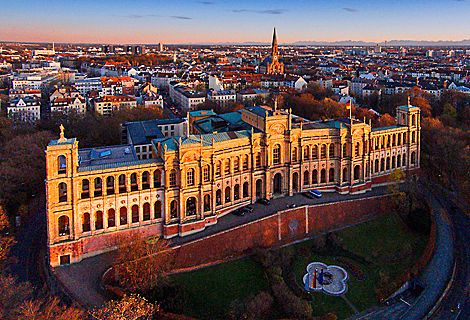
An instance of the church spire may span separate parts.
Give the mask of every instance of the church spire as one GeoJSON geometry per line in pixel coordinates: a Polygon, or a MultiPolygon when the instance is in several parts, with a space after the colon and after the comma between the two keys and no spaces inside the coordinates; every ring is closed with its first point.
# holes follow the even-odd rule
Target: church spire
{"type": "Polygon", "coordinates": [[[273,58],[273,60],[277,61],[278,51],[277,37],[276,33],[276,29],[274,28],[273,36],[272,47],[272,52],[271,54],[273,58]]]}

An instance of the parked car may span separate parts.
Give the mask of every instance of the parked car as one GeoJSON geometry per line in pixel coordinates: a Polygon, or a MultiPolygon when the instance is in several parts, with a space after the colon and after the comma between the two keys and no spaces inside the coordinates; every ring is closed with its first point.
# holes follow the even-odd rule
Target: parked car
{"type": "Polygon", "coordinates": [[[316,190],[307,191],[310,193],[315,197],[317,198],[321,198],[322,197],[322,193],[320,191],[316,190]]]}
{"type": "Polygon", "coordinates": [[[287,204],[287,208],[296,208],[296,204],[294,203],[290,204],[287,204]]]}
{"type": "Polygon", "coordinates": [[[245,210],[244,212],[243,208],[240,208],[236,209],[234,212],[233,210],[233,214],[240,216],[243,216],[245,214],[245,210]]]}
{"type": "Polygon", "coordinates": [[[270,203],[270,201],[269,200],[264,198],[260,198],[259,200],[258,198],[258,202],[264,205],[269,205],[270,203]]]}
{"type": "Polygon", "coordinates": [[[316,197],[309,191],[305,191],[307,192],[302,192],[302,195],[310,199],[312,199],[316,197]]]}
{"type": "Polygon", "coordinates": [[[253,207],[249,206],[246,206],[242,208],[243,211],[247,213],[252,213],[253,211],[253,207]]]}

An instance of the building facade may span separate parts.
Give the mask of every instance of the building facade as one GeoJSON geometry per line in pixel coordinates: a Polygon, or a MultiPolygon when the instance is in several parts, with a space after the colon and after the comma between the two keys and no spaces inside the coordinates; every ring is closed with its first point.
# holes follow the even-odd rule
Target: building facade
{"type": "Polygon", "coordinates": [[[335,192],[343,194],[365,192],[374,186],[388,183],[388,176],[396,169],[412,172],[420,166],[420,109],[410,105],[397,107],[397,125],[384,128],[371,128],[370,124],[353,119],[311,121],[292,115],[289,111],[272,109],[268,107],[256,107],[241,109],[239,116],[245,125],[242,130],[157,138],[152,140],[152,158],[138,160],[132,145],[79,150],[77,139],[66,139],[62,131],[60,139],[51,141],[46,150],[47,177],[46,181],[49,257],[52,266],[71,263],[107,250],[110,237],[136,230],[145,235],[161,236],[168,238],[196,233],[217,222],[220,217],[242,206],[252,203],[258,199],[286,196],[312,189],[335,192]]]}

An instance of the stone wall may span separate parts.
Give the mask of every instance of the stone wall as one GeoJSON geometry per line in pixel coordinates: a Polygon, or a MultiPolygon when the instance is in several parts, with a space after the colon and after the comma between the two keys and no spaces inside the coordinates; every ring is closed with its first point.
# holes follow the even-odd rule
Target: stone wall
{"type": "Polygon", "coordinates": [[[362,199],[338,202],[313,206],[306,206],[278,212],[270,216],[200,239],[173,248],[174,252],[174,270],[187,270],[202,265],[208,265],[239,256],[255,247],[271,247],[286,244],[321,233],[360,222],[386,211],[389,207],[389,196],[376,196],[362,199]]]}

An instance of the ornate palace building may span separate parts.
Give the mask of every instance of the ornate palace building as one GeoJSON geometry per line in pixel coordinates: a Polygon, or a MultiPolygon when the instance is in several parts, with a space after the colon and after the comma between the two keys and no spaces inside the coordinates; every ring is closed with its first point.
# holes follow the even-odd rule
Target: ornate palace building
{"type": "Polygon", "coordinates": [[[137,230],[146,235],[162,236],[166,238],[189,235],[216,223],[221,216],[259,199],[286,196],[312,189],[335,192],[342,194],[364,192],[375,186],[387,183],[389,174],[396,169],[412,171],[420,166],[420,109],[410,105],[397,107],[397,125],[389,127],[372,129],[370,124],[353,119],[311,121],[295,116],[289,111],[273,109],[261,106],[243,109],[233,113],[218,115],[210,111],[195,111],[189,113],[190,134],[174,137],[159,136],[151,139],[151,158],[138,160],[134,144],[79,150],[77,139],[65,138],[62,127],[60,139],[51,141],[46,149],[47,175],[46,179],[49,257],[52,266],[71,263],[107,250],[111,236],[137,230]]]}

